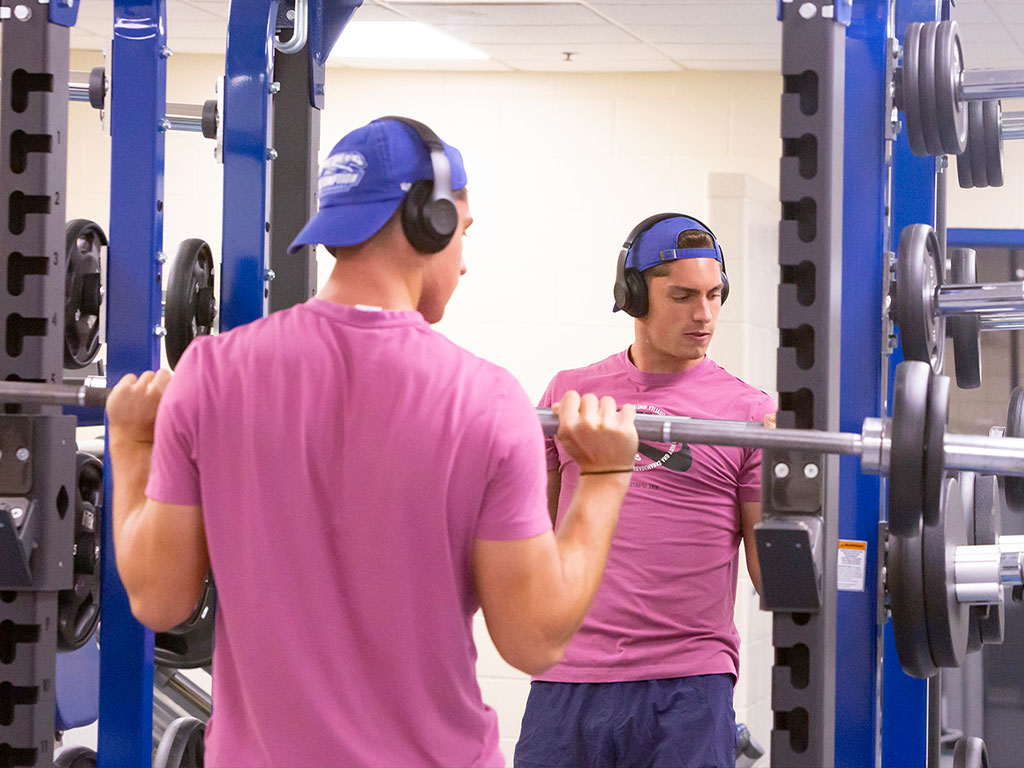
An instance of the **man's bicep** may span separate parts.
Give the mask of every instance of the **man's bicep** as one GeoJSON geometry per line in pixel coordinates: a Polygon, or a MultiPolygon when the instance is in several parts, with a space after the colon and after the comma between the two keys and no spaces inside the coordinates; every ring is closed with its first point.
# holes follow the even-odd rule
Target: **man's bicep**
{"type": "Polygon", "coordinates": [[[561,487],[561,471],[558,469],[548,471],[547,480],[547,488],[548,510],[553,526],[557,517],[561,487]]]}

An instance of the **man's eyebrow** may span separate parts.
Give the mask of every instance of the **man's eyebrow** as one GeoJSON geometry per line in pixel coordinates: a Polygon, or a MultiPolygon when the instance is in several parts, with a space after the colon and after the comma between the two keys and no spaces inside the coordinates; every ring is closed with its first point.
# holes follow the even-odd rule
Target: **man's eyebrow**
{"type": "MultiPolygon", "coordinates": [[[[683,285],[671,284],[667,287],[671,291],[676,291],[690,293],[698,293],[703,292],[699,288],[683,285]]],[[[708,290],[721,290],[724,284],[720,283],[708,290]]]]}

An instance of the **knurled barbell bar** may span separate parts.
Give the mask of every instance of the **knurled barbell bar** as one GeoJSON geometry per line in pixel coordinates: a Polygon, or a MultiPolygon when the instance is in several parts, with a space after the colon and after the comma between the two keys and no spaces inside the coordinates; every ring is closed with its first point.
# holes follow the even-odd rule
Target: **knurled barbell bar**
{"type": "Polygon", "coordinates": [[[902,65],[899,69],[898,105],[904,112],[908,138],[912,151],[921,156],[963,153],[966,145],[969,119],[968,102],[1024,97],[1024,69],[992,69],[966,70],[956,21],[914,22],[907,25],[902,52],[902,65]]]}
{"type": "MultiPolygon", "coordinates": [[[[642,440],[667,443],[677,442],[773,449],[793,449],[835,455],[859,455],[864,473],[888,475],[891,465],[902,469],[890,477],[890,528],[898,533],[910,533],[918,528],[921,515],[929,522],[936,520],[942,479],[947,469],[1024,477],[1024,438],[987,436],[947,433],[948,378],[934,375],[926,364],[907,360],[897,367],[892,419],[865,418],[861,434],[798,429],[766,429],[757,422],[706,420],[638,414],[635,421],[642,440]]],[[[0,402],[10,403],[64,405],[102,405],[110,391],[99,387],[6,381],[0,383],[0,402]]],[[[537,409],[544,434],[556,434],[559,420],[549,409],[537,409]]]]}

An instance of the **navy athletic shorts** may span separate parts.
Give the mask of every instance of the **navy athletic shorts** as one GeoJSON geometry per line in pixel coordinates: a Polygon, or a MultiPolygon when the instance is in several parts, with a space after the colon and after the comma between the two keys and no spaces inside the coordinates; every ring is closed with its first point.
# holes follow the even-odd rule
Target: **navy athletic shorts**
{"type": "Polygon", "coordinates": [[[727,673],[640,681],[601,683],[562,683],[533,681],[514,758],[514,768],[732,768],[735,764],[736,729],[733,705],[733,677],[727,673]]]}

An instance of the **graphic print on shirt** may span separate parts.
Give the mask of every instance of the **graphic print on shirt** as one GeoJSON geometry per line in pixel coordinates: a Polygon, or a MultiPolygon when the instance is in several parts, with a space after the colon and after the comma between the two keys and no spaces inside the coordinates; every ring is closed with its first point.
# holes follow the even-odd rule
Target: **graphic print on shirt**
{"type": "MultiPolygon", "coordinates": [[[[661,467],[678,472],[684,472],[692,466],[692,453],[689,446],[684,443],[670,443],[666,449],[663,443],[651,444],[640,441],[635,458],[634,472],[647,472],[661,467]]],[[[644,403],[636,404],[636,412],[661,416],[668,416],[664,410],[654,405],[644,403]]]]}

